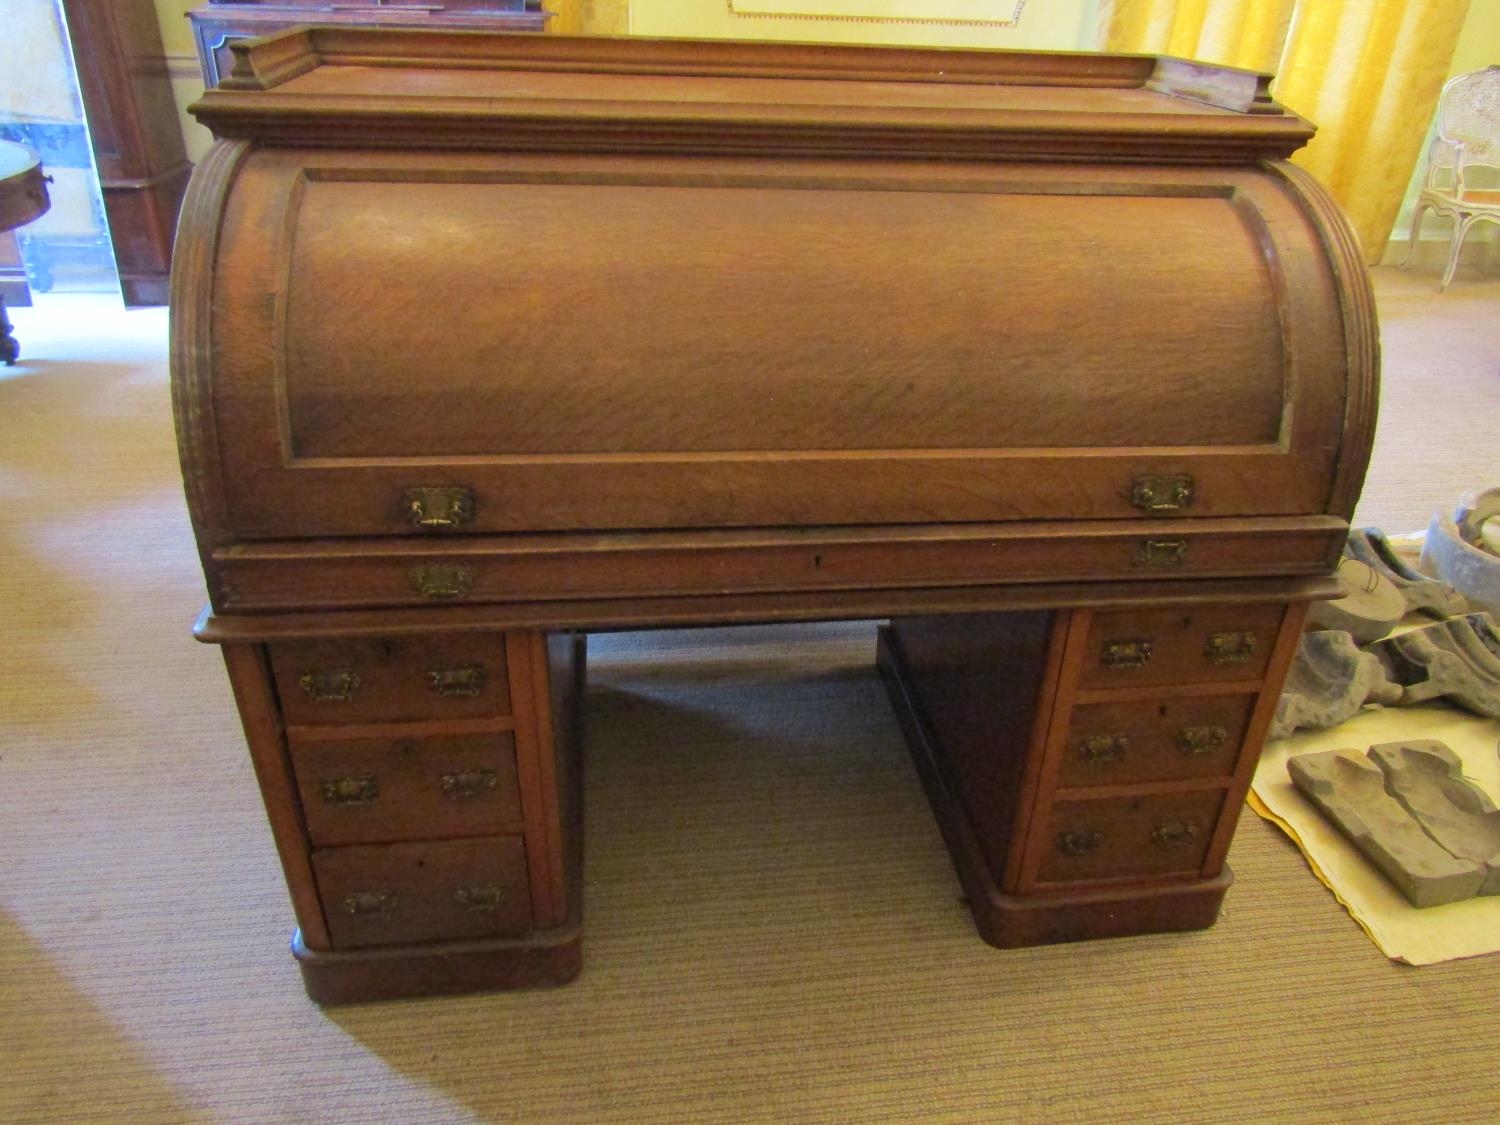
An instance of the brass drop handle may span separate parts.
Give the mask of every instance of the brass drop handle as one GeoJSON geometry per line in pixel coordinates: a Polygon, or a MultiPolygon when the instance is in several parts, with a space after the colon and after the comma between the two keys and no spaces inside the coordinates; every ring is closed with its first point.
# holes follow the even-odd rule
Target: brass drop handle
{"type": "Polygon", "coordinates": [[[1194,492],[1194,481],[1190,475],[1147,475],[1136,478],[1132,483],[1131,502],[1133,506],[1148,513],[1159,514],[1183,510],[1191,504],[1194,492]]]}
{"type": "Polygon", "coordinates": [[[434,669],[425,672],[425,678],[430,690],[443,697],[478,697],[483,691],[487,682],[487,673],[483,664],[471,663],[455,667],[434,669]]]}
{"type": "Polygon", "coordinates": [[[1221,726],[1185,726],[1179,731],[1176,741],[1177,748],[1186,755],[1199,755],[1217,752],[1225,746],[1229,738],[1227,729],[1221,726]]]}
{"type": "Polygon", "coordinates": [[[1151,834],[1153,842],[1160,846],[1170,848],[1179,848],[1188,846],[1198,837],[1199,831],[1197,824],[1180,821],[1168,821],[1154,827],[1151,834]]]}
{"type": "Polygon", "coordinates": [[[352,776],[324,779],[319,782],[319,787],[324,803],[335,806],[364,805],[374,802],[379,797],[379,786],[377,777],[370,775],[364,776],[352,776]]]}
{"type": "Polygon", "coordinates": [[[302,674],[297,681],[300,689],[314,702],[323,703],[352,702],[362,683],[358,674],[349,668],[329,670],[316,670],[302,674]]]}
{"type": "Polygon", "coordinates": [[[1077,749],[1079,757],[1092,767],[1119,761],[1129,751],[1130,741],[1127,735],[1120,733],[1088,736],[1079,743],[1077,749]]]}
{"type": "Polygon", "coordinates": [[[1206,640],[1204,653],[1209,662],[1216,665],[1247,663],[1253,659],[1257,646],[1256,635],[1252,632],[1229,632],[1213,634],[1206,640]]]}
{"type": "Polygon", "coordinates": [[[455,900],[466,910],[473,913],[487,913],[499,909],[505,904],[507,897],[505,888],[497,884],[461,886],[455,892],[455,900]]]}
{"type": "Polygon", "coordinates": [[[430,531],[450,530],[464,525],[472,519],[474,508],[472,492],[468,488],[447,486],[423,486],[405,489],[402,494],[402,507],[410,521],[416,527],[430,531]]]}
{"type": "Polygon", "coordinates": [[[391,915],[399,909],[399,897],[394,892],[384,891],[360,891],[345,895],[340,902],[346,914],[356,917],[379,917],[391,915]]]}
{"type": "Polygon", "coordinates": [[[485,768],[444,773],[440,776],[440,784],[443,794],[450,799],[460,800],[476,798],[496,788],[498,784],[498,777],[495,771],[485,768]]]}
{"type": "Polygon", "coordinates": [[[1102,832],[1090,830],[1074,830],[1060,833],[1056,838],[1056,845],[1059,851],[1071,856],[1081,856],[1097,850],[1104,842],[1105,838],[1102,832]]]}
{"type": "Polygon", "coordinates": [[[1153,654],[1153,645],[1150,639],[1129,639],[1107,642],[1101,651],[1100,662],[1106,667],[1115,669],[1136,668],[1143,667],[1149,663],[1153,654]]]}

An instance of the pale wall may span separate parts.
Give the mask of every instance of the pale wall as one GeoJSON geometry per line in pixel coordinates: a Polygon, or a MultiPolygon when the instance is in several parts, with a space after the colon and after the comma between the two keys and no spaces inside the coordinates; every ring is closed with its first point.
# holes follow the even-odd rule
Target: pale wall
{"type": "Polygon", "coordinates": [[[192,33],[185,12],[202,5],[188,0],[154,0],[175,100],[177,104],[189,159],[195,163],[199,161],[212,143],[212,135],[186,112],[186,106],[197,99],[204,91],[192,33]]]}
{"type": "Polygon", "coordinates": [[[630,29],[634,35],[709,38],[801,40],[807,41],[1070,50],[1091,49],[1094,43],[1095,0],[1031,0],[1023,3],[1010,0],[630,0],[630,29]]]}

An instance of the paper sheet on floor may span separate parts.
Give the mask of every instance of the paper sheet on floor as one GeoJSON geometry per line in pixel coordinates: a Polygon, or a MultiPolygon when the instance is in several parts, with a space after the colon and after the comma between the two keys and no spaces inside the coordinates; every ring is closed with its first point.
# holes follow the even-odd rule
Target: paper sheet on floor
{"type": "Polygon", "coordinates": [[[1250,805],[1259,814],[1283,828],[1298,845],[1314,872],[1388,957],[1417,966],[1500,951],[1500,896],[1490,896],[1428,909],[1415,909],[1294,787],[1285,767],[1289,756],[1348,747],[1363,753],[1370,745],[1407,739],[1436,739],[1447,744],[1462,760],[1464,775],[1500,805],[1500,721],[1482,719],[1441,703],[1419,707],[1387,709],[1370,708],[1331,731],[1304,731],[1267,744],[1252,785],[1250,805]]]}

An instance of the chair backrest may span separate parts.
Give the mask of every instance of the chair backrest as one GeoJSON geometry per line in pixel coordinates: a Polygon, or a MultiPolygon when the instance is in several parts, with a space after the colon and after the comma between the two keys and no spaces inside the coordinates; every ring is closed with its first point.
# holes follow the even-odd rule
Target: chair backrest
{"type": "Polygon", "coordinates": [[[1445,84],[1440,98],[1437,131],[1440,138],[1464,143],[1462,163],[1500,166],[1500,65],[1455,76],[1445,84]]]}

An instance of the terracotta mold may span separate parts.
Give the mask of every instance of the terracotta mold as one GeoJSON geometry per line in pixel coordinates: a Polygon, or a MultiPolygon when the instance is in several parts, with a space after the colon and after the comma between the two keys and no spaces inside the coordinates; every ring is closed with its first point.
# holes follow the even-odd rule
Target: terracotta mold
{"type": "Polygon", "coordinates": [[[1387,669],[1377,657],[1361,650],[1348,632],[1328,630],[1304,634],[1300,639],[1297,653],[1285,684],[1269,734],[1272,739],[1284,737],[1301,728],[1325,729],[1338,725],[1358,712],[1367,702],[1393,704],[1402,701],[1403,688],[1389,679],[1387,669]]]}
{"type": "Polygon", "coordinates": [[[1415,740],[1372,745],[1368,754],[1384,774],[1386,790],[1432,840],[1461,861],[1471,861],[1484,869],[1485,877],[1477,892],[1480,896],[1500,894],[1500,813],[1489,796],[1462,776],[1462,765],[1456,754],[1442,742],[1431,740],[1415,740]]]}
{"type": "Polygon", "coordinates": [[[1429,836],[1401,803],[1387,792],[1384,769],[1353,749],[1297,755],[1288,761],[1288,772],[1299,791],[1416,907],[1424,908],[1470,899],[1486,883],[1487,869],[1471,859],[1456,857],[1429,836]]]}

